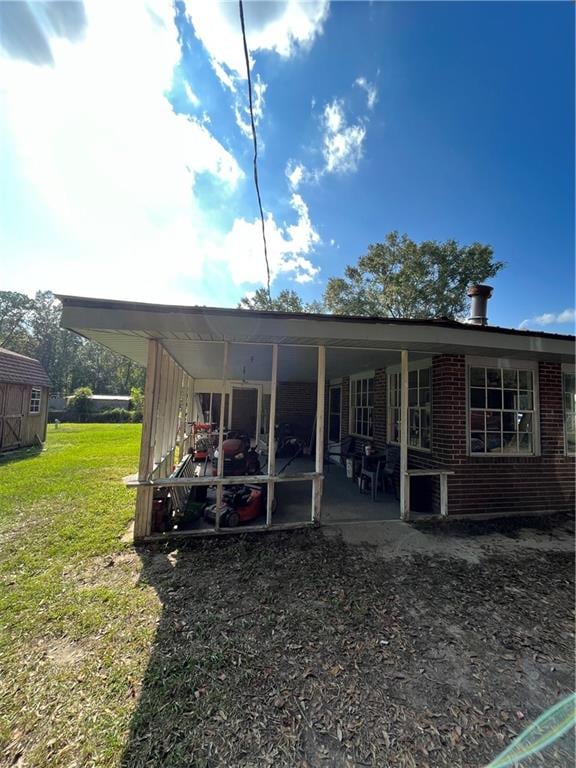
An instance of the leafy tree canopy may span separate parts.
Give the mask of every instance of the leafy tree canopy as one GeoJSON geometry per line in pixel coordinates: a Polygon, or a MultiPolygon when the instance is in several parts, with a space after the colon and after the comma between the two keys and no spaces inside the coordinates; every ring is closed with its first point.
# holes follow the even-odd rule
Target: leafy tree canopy
{"type": "Polygon", "coordinates": [[[287,289],[281,290],[276,297],[270,297],[264,288],[256,289],[255,294],[244,296],[237,307],[244,309],[295,312],[303,312],[318,313],[323,311],[322,303],[316,301],[309,303],[305,303],[298,295],[295,291],[287,289]]]}
{"type": "Polygon", "coordinates": [[[324,303],[328,311],[337,314],[363,315],[421,319],[438,317],[463,318],[466,314],[468,304],[466,286],[494,277],[504,266],[502,262],[494,261],[492,247],[478,243],[462,247],[456,240],[414,242],[406,235],[390,232],[382,242],[369,246],[367,254],[359,258],[357,265],[346,267],[343,278],[332,277],[328,281],[324,295],[324,303]]]}
{"type": "Polygon", "coordinates": [[[142,386],[144,381],[144,370],[131,361],[116,354],[96,343],[84,340],[76,334],[60,327],[61,304],[50,291],[38,291],[33,299],[23,294],[10,291],[0,291],[0,345],[18,353],[30,356],[40,361],[51,379],[53,392],[66,394],[81,386],[89,386],[97,394],[115,394],[128,392],[130,388],[142,386]]]}

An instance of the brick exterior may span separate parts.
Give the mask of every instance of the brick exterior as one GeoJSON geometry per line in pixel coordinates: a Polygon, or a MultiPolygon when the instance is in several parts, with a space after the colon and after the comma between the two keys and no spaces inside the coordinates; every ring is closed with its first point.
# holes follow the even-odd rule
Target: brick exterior
{"type": "MultiPolygon", "coordinates": [[[[453,470],[455,474],[448,479],[449,514],[567,511],[574,510],[575,486],[575,458],[565,456],[563,427],[562,372],[559,364],[541,362],[539,366],[540,434],[541,455],[521,457],[493,456],[468,456],[466,420],[467,412],[466,365],[464,356],[442,355],[433,359],[432,378],[432,451],[429,455],[419,451],[409,451],[409,467],[440,467],[453,470]]],[[[439,512],[439,490],[437,482],[433,495],[433,512],[439,512]]]]}
{"type": "Polygon", "coordinates": [[[316,384],[307,382],[279,382],[277,391],[276,414],[276,424],[292,424],[297,435],[308,443],[310,441],[315,422],[317,394],[316,384]]]}
{"type": "MultiPolygon", "coordinates": [[[[541,455],[521,457],[497,456],[469,456],[467,442],[467,411],[466,362],[464,356],[444,354],[434,357],[432,364],[432,448],[430,452],[408,449],[408,468],[441,468],[455,471],[448,479],[448,515],[464,515],[474,513],[495,513],[556,511],[573,511],[575,500],[575,458],[565,456],[562,390],[562,372],[560,364],[541,362],[538,369],[541,455]]],[[[314,384],[298,383],[280,383],[278,389],[277,422],[292,422],[304,439],[309,439],[313,428],[316,405],[316,389],[314,384]]],[[[374,443],[378,449],[383,449],[387,441],[387,375],[384,369],[374,371],[374,443]]],[[[342,381],[342,439],[349,433],[349,403],[350,381],[346,376],[342,381]]],[[[439,479],[428,480],[432,485],[431,511],[438,514],[440,510],[439,479]]],[[[360,454],[366,441],[360,438],[356,442],[356,452],[360,454]]]]}

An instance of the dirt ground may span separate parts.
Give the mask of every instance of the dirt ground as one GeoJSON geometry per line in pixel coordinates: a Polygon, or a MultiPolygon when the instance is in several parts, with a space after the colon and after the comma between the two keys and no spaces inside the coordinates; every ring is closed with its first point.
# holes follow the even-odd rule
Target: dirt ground
{"type": "MultiPolygon", "coordinates": [[[[340,532],[307,531],[192,543],[184,547],[142,550],[142,579],[156,588],[164,608],[123,760],[123,766],[419,766],[486,766],[530,721],[572,690],[574,637],[574,557],[566,547],[572,529],[565,521],[533,525],[529,537],[541,542],[537,549],[517,545],[527,532],[521,521],[500,528],[415,531],[430,542],[430,551],[388,552],[382,540],[374,545],[346,543],[340,532]],[[473,547],[475,557],[449,556],[450,550],[473,547]],[[435,552],[434,542],[440,542],[443,554],[435,552]]],[[[533,759],[530,765],[571,766],[573,743],[565,739],[542,758],[533,759]]]]}

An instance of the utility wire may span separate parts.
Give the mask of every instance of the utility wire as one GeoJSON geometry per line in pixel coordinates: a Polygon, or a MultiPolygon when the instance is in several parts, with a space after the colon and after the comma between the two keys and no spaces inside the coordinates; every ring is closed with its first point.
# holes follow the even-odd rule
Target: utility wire
{"type": "Polygon", "coordinates": [[[253,165],[254,175],[254,179],[261,221],[263,243],[267,277],[267,287],[268,297],[271,301],[270,280],[270,272],[265,227],[265,222],[261,199],[258,176],[257,160],[258,158],[258,149],[256,131],[253,110],[252,88],[249,57],[246,36],[243,6],[243,1],[239,0],[239,10],[242,33],[248,84],[249,109],[254,150],[253,165]]]}

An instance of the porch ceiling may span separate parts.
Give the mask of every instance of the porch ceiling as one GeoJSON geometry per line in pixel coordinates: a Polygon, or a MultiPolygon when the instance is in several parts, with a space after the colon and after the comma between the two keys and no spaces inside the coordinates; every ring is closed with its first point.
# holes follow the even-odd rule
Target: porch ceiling
{"type": "Polygon", "coordinates": [[[271,351],[259,344],[301,345],[296,347],[282,347],[279,359],[279,379],[314,380],[316,372],[316,352],[304,348],[324,345],[330,348],[327,358],[327,377],[334,378],[353,372],[397,363],[400,349],[409,349],[411,359],[446,353],[528,359],[546,359],[561,362],[574,362],[574,337],[522,332],[491,327],[483,328],[447,321],[405,321],[371,318],[347,318],[322,315],[296,315],[196,307],[176,307],[61,296],[63,307],[62,325],[113,350],[144,366],[147,360],[147,342],[149,338],[159,339],[186,371],[196,378],[220,378],[222,370],[223,340],[243,343],[231,346],[229,378],[248,378],[254,380],[267,380],[271,369],[271,351]],[[341,348],[339,356],[334,348],[341,348]]]}

